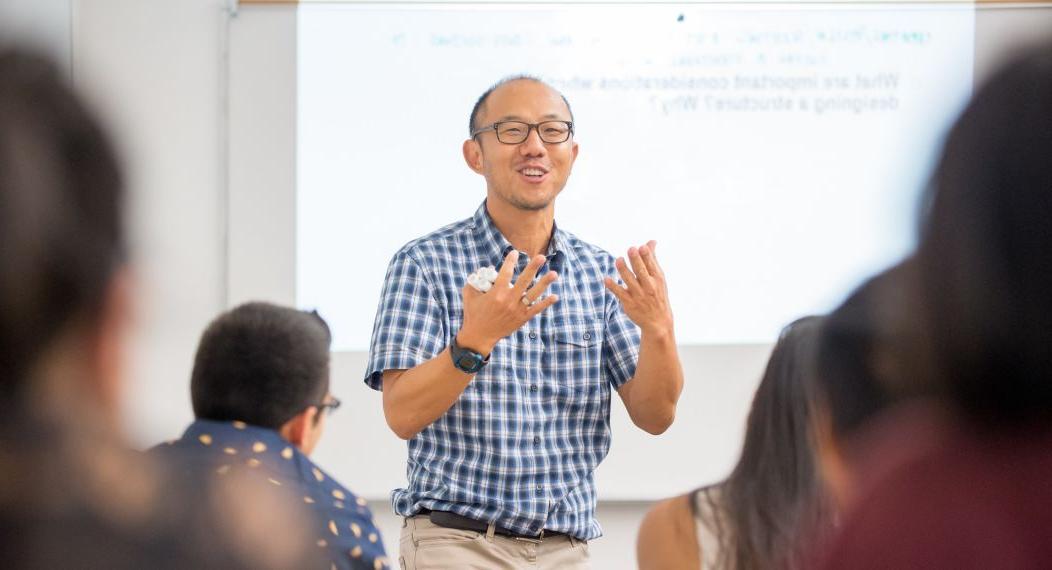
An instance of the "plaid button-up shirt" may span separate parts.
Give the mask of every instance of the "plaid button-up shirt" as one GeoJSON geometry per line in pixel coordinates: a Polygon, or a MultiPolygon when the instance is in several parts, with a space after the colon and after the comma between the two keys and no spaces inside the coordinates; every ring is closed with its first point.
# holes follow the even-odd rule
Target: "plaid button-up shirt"
{"type": "MultiPolygon", "coordinates": [[[[558,294],[559,302],[495,345],[489,360],[447,412],[408,442],[408,488],[393,490],[394,511],[408,517],[424,508],[449,511],[534,536],[542,530],[559,531],[588,541],[603,534],[594,514],[596,499],[594,470],[608,453],[611,437],[609,418],[611,394],[635,374],[640,332],[624,313],[619,302],[603,285],[604,275],[619,280],[612,255],[556,227],[539,277],[551,268],[560,275],[545,294],[558,294]]],[[[396,253],[389,267],[375,321],[365,382],[374,389],[381,389],[384,370],[412,368],[438,355],[452,340],[463,322],[462,289],[470,273],[486,265],[500,266],[511,245],[493,224],[483,203],[473,217],[450,225],[411,242],[396,253]]],[[[520,254],[516,279],[529,259],[520,254]]]]}

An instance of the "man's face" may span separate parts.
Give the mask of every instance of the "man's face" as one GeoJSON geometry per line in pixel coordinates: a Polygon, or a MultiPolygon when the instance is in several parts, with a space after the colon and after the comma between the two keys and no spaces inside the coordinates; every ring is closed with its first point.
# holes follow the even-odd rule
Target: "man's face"
{"type": "MultiPolygon", "coordinates": [[[[486,178],[489,200],[498,200],[516,209],[532,211],[548,208],[565,185],[578,152],[578,147],[572,136],[565,142],[553,144],[542,142],[536,130],[531,128],[528,138],[520,144],[505,144],[498,141],[496,133],[491,130],[481,133],[464,145],[464,154],[469,166],[486,178]]],[[[496,122],[513,120],[532,124],[550,120],[570,121],[569,109],[558,93],[541,83],[529,80],[516,80],[501,86],[492,92],[485,103],[476,124],[477,128],[483,128],[496,122]]]]}

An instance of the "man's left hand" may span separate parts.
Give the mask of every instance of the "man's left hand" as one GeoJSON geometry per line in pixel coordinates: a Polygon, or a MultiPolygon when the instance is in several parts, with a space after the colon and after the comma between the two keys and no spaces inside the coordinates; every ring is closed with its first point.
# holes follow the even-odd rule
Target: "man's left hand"
{"type": "Polygon", "coordinates": [[[620,301],[628,317],[646,333],[669,334],[673,333],[673,318],[669,302],[665,277],[656,257],[656,241],[651,240],[644,246],[628,248],[628,264],[623,257],[614,262],[625,286],[620,285],[610,277],[604,278],[604,284],[620,301]]]}

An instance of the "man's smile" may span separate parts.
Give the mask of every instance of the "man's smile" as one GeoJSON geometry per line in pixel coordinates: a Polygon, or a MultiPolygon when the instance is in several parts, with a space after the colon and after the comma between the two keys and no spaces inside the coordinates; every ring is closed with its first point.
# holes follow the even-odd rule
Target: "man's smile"
{"type": "Polygon", "coordinates": [[[522,178],[531,183],[539,183],[545,180],[550,169],[540,165],[526,165],[516,170],[522,178]]]}

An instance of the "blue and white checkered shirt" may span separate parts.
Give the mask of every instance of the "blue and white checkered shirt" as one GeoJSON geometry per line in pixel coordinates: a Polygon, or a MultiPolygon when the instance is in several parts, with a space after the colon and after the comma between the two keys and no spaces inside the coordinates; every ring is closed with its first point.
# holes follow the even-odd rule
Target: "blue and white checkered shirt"
{"type": "MultiPolygon", "coordinates": [[[[597,498],[593,472],[608,452],[611,440],[609,417],[611,394],[634,375],[639,349],[639,330],[624,313],[618,300],[603,286],[603,276],[618,278],[612,255],[556,227],[540,275],[553,268],[559,275],[546,294],[558,294],[559,302],[495,345],[489,360],[447,412],[408,442],[408,489],[395,489],[392,496],[396,513],[411,517],[423,508],[449,511],[534,536],[542,529],[561,532],[586,540],[603,535],[594,513],[597,498]]],[[[464,320],[461,290],[469,273],[489,264],[499,268],[511,245],[493,224],[483,203],[473,217],[450,225],[411,242],[396,253],[388,269],[374,327],[365,382],[374,389],[382,389],[382,373],[387,370],[412,368],[438,355],[451,342],[464,320]]],[[[529,259],[520,254],[516,279],[529,259]]]]}

